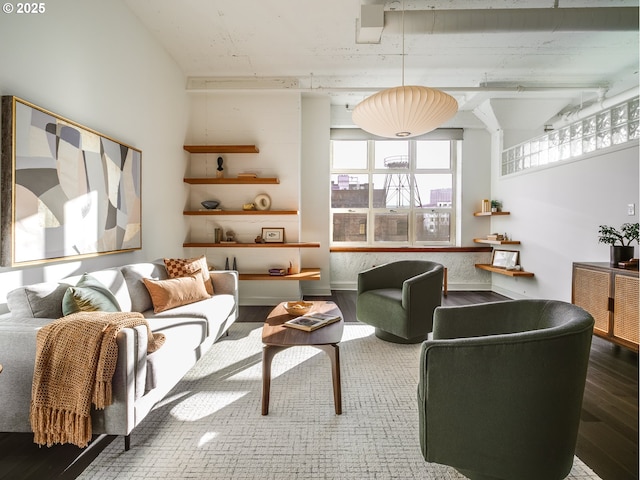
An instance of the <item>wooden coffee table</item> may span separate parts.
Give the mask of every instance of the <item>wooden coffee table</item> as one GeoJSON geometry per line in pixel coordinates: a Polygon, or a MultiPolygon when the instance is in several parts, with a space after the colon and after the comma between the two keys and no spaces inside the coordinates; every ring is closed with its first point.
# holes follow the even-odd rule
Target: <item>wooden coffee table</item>
{"type": "Polygon", "coordinates": [[[287,313],[282,303],[274,308],[265,321],[262,332],[263,351],[262,355],[263,381],[262,406],[262,415],[268,415],[271,377],[271,364],[274,356],[279,352],[288,348],[298,346],[310,346],[325,351],[331,360],[335,411],[339,416],[342,412],[340,377],[339,346],[342,337],[344,322],[342,313],[333,302],[321,301],[314,301],[311,311],[339,315],[342,319],[331,324],[309,332],[283,326],[283,323],[295,317],[287,313]]]}

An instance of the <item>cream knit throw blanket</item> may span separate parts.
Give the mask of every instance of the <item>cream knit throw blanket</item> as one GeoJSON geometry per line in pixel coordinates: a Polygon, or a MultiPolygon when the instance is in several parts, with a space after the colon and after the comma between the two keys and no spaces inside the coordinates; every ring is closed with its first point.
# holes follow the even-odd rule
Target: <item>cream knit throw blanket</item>
{"type": "Polygon", "coordinates": [[[142,314],[135,312],[79,312],[58,319],[43,327],[37,334],[35,366],[33,379],[30,418],[35,444],[51,446],[57,443],[72,443],[82,448],[87,446],[92,434],[90,411],[92,402],[97,409],[103,409],[112,403],[112,380],[116,366],[118,351],[116,336],[122,328],[146,325],[148,332],[148,352],[152,352],[161,347],[165,340],[164,334],[153,334],[142,314]]]}

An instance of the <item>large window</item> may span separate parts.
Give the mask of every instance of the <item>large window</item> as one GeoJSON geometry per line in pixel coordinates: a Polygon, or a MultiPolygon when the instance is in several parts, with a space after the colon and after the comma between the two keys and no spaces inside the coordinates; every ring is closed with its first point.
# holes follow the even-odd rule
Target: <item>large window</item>
{"type": "Polygon", "coordinates": [[[457,144],[456,140],[411,140],[333,139],[331,143],[331,193],[332,245],[382,246],[455,245],[455,217],[457,144]]]}

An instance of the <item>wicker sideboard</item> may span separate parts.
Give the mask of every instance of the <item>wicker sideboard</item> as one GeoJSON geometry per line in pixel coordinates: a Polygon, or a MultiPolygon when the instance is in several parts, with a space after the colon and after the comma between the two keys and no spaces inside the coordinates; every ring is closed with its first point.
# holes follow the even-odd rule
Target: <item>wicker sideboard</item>
{"type": "Polygon", "coordinates": [[[639,318],[639,294],[640,290],[638,270],[631,270],[616,268],[604,262],[577,262],[573,264],[572,287],[572,302],[588,311],[595,318],[594,334],[635,351],[639,350],[640,323],[639,318]]]}

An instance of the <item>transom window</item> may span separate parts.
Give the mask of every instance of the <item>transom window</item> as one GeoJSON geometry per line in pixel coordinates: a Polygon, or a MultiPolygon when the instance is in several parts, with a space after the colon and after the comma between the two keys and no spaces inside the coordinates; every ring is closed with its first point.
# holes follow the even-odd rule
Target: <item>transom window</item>
{"type": "Polygon", "coordinates": [[[414,140],[332,139],[331,144],[331,204],[332,226],[332,245],[377,246],[455,245],[455,218],[457,142],[453,140],[414,140]]]}
{"type": "Polygon", "coordinates": [[[640,140],[640,100],[638,96],[584,119],[574,122],[559,129],[504,150],[501,163],[501,175],[505,176],[524,171],[554,164],[559,164],[563,161],[581,157],[596,151],[640,140]]]}

